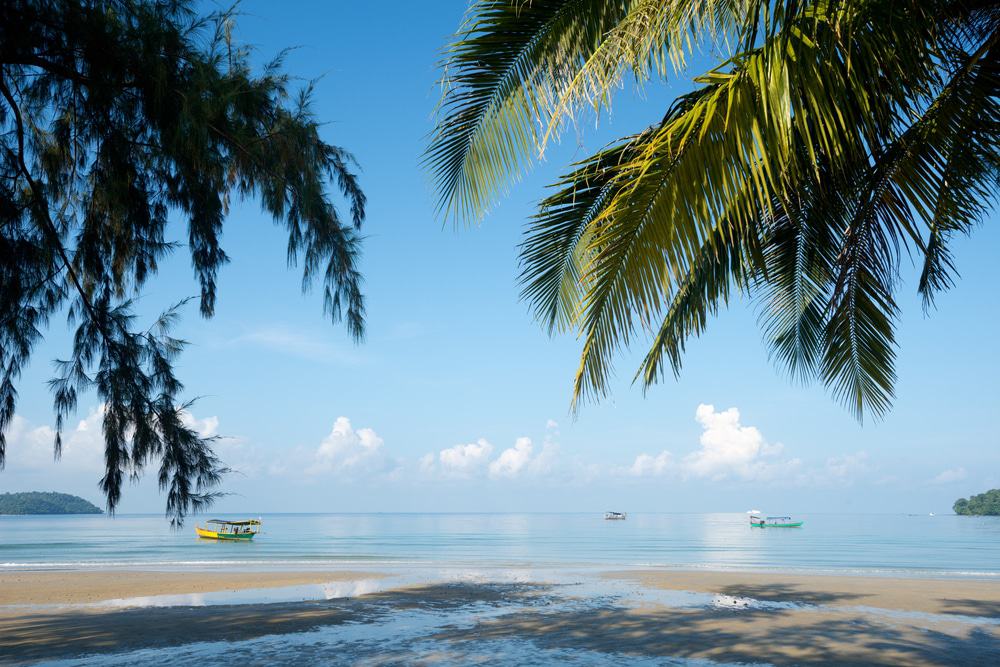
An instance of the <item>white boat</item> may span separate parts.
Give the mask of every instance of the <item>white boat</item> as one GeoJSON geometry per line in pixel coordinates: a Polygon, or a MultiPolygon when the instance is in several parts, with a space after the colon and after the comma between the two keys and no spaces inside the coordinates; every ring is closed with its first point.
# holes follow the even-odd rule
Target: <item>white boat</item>
{"type": "Polygon", "coordinates": [[[609,511],[605,513],[605,520],[625,520],[627,517],[626,513],[613,511],[609,511]]]}

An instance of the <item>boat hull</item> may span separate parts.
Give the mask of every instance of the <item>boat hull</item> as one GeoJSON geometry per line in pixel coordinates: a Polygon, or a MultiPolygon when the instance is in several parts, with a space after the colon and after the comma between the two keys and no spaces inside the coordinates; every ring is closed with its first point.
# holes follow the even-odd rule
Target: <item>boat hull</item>
{"type": "Polygon", "coordinates": [[[801,527],[804,522],[799,520],[798,522],[782,523],[758,523],[752,522],[750,527],[771,528],[794,528],[801,527]]]}
{"type": "Polygon", "coordinates": [[[245,533],[241,534],[225,533],[204,529],[196,525],[196,532],[199,538],[220,540],[227,541],[249,541],[254,537],[255,533],[245,533]]]}

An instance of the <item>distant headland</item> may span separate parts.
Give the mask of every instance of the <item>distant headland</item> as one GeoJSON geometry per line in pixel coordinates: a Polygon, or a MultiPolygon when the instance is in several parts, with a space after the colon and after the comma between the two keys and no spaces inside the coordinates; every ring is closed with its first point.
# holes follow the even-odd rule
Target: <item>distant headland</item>
{"type": "Polygon", "coordinates": [[[54,492],[20,492],[16,493],[0,493],[0,515],[39,515],[62,514],[102,514],[101,509],[84,499],[73,495],[54,492]]]}
{"type": "Polygon", "coordinates": [[[961,515],[1000,516],[1000,489],[993,489],[977,495],[972,496],[968,499],[962,498],[956,501],[953,506],[954,513],[961,515]]]}

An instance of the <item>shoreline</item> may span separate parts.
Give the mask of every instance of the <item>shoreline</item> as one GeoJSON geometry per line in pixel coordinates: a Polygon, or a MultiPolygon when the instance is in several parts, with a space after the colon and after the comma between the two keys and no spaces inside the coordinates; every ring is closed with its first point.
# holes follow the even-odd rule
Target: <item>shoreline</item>
{"type": "Polygon", "coordinates": [[[384,580],[407,575],[420,584],[447,577],[448,573],[467,572],[482,578],[498,572],[520,572],[550,583],[580,576],[631,582],[652,589],[752,597],[761,600],[775,601],[799,595],[811,599],[863,600],[865,605],[940,614],[942,604],[933,600],[968,599],[1000,605],[1000,578],[883,575],[796,571],[668,568],[651,566],[558,565],[429,563],[416,567],[383,566],[377,569],[345,569],[265,567],[257,569],[227,566],[188,568],[125,567],[82,569],[0,569],[0,608],[12,605],[75,605],[134,598],[245,591],[366,580],[384,580]],[[412,576],[424,569],[426,576],[412,576]]]}
{"type": "Polygon", "coordinates": [[[113,571],[218,572],[222,571],[257,572],[366,571],[371,568],[451,567],[570,570],[641,571],[662,571],[750,575],[755,574],[805,576],[1000,581],[1000,569],[957,569],[895,566],[845,567],[780,564],[710,564],[679,562],[623,562],[591,560],[499,558],[489,559],[474,557],[464,560],[448,560],[432,557],[398,559],[388,558],[315,558],[148,560],[12,561],[0,562],[0,575],[18,573],[45,572],[109,572],[113,571]]]}
{"type": "Polygon", "coordinates": [[[345,571],[283,571],[261,572],[192,571],[188,572],[143,570],[51,570],[44,571],[0,572],[0,614],[5,605],[80,605],[107,601],[160,596],[242,591],[381,578],[387,575],[377,572],[345,571]]]}

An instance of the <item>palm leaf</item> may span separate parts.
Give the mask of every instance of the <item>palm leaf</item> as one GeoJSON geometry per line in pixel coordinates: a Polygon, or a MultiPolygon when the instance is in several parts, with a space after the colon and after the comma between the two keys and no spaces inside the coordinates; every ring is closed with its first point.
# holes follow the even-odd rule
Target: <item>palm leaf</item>
{"type": "Polygon", "coordinates": [[[639,83],[682,66],[693,45],[715,38],[729,57],[695,80],[695,91],[678,98],[660,122],[593,155],[560,180],[531,223],[521,248],[523,296],[550,331],[574,328],[583,340],[572,400],[606,394],[614,356],[642,330],[656,332],[638,376],[647,387],[671,369],[678,373],[687,340],[703,331],[709,316],[727,302],[734,284],[762,302],[761,321],[775,361],[801,380],[817,377],[859,418],[883,414],[892,401],[895,382],[896,289],[902,253],[918,248],[924,265],[919,289],[926,299],[950,284],[954,268],[947,241],[953,234],[970,230],[996,198],[998,179],[997,43],[1000,38],[1000,11],[991,4],[942,0],[762,1],[752,0],[636,0],[614,4],[614,11],[584,16],[582,2],[477,3],[450,59],[458,84],[447,90],[427,161],[437,177],[443,210],[459,218],[479,217],[496,195],[584,107],[600,112],[629,71],[639,83]]]}
{"type": "Polygon", "coordinates": [[[725,216],[711,233],[673,293],[669,306],[652,344],[634,378],[641,379],[645,390],[664,376],[667,361],[675,377],[679,375],[687,340],[702,333],[706,328],[709,316],[715,315],[721,305],[727,305],[733,285],[746,290],[752,269],[760,252],[754,236],[746,234],[746,228],[734,222],[729,216],[725,216]]]}
{"type": "Polygon", "coordinates": [[[442,102],[424,162],[433,174],[441,212],[446,219],[480,220],[497,195],[528,166],[531,160],[581,106],[588,105],[598,109],[609,104],[611,92],[620,84],[624,73],[630,70],[638,83],[666,73],[668,63],[679,69],[697,42],[728,41],[728,32],[737,32],[748,12],[759,13],[766,4],[761,0],[619,0],[613,3],[600,0],[481,0],[472,6],[461,29],[445,52],[442,102]]]}
{"type": "Polygon", "coordinates": [[[544,323],[550,332],[567,328],[575,322],[577,309],[584,293],[584,267],[588,262],[588,242],[583,236],[594,233],[594,221],[603,211],[618,182],[616,167],[631,159],[633,144],[630,142],[599,152],[557,183],[562,189],[542,202],[539,214],[534,217],[526,232],[526,239],[521,245],[522,281],[522,298],[532,303],[535,317],[544,323]]]}
{"type": "Polygon", "coordinates": [[[953,286],[954,263],[948,244],[950,238],[957,233],[968,233],[996,201],[999,170],[997,138],[1000,127],[1000,107],[998,103],[998,79],[995,67],[996,55],[987,53],[985,57],[961,69],[929,112],[934,114],[936,120],[933,126],[939,133],[933,140],[940,163],[932,213],[928,215],[929,237],[924,248],[924,261],[918,289],[923,298],[925,310],[933,304],[935,293],[953,286]]]}
{"type": "Polygon", "coordinates": [[[895,372],[895,339],[894,328],[898,310],[892,295],[899,248],[896,235],[886,230],[895,226],[894,215],[905,210],[905,201],[887,174],[893,167],[893,156],[875,165],[861,180],[860,197],[852,210],[835,271],[835,287],[828,309],[821,373],[823,381],[837,399],[844,403],[860,421],[867,411],[879,416],[889,408],[894,394],[895,372]]]}
{"type": "Polygon", "coordinates": [[[424,158],[426,166],[434,173],[436,189],[440,195],[439,207],[445,218],[472,220],[481,218],[497,193],[523,170],[536,145],[534,120],[541,112],[541,99],[547,95],[547,76],[569,67],[570,62],[593,49],[595,42],[620,19],[629,3],[598,0],[536,0],[528,3],[512,0],[482,0],[471,7],[464,24],[453,43],[446,49],[444,93],[432,139],[424,158]]]}
{"type": "Polygon", "coordinates": [[[599,45],[582,60],[575,72],[564,81],[554,81],[550,104],[545,105],[544,111],[547,121],[540,148],[543,152],[549,140],[557,136],[562,125],[577,115],[578,108],[589,107],[599,113],[602,107],[610,107],[610,97],[613,90],[620,85],[625,74],[630,72],[638,85],[654,77],[666,78],[670,69],[680,71],[686,66],[689,53],[699,44],[738,41],[747,16],[760,13],[765,3],[760,0],[639,0],[630,4],[628,11],[617,24],[604,35],[599,45]]]}
{"type": "Polygon", "coordinates": [[[804,382],[815,377],[822,352],[827,305],[831,295],[834,266],[841,241],[837,225],[828,223],[842,218],[844,202],[836,189],[821,190],[819,182],[829,182],[825,168],[820,167],[821,178],[817,181],[807,178],[801,183],[802,188],[786,202],[775,202],[776,215],[768,221],[763,239],[764,269],[759,279],[760,290],[757,295],[764,303],[760,318],[773,358],[792,376],[804,382]]]}

